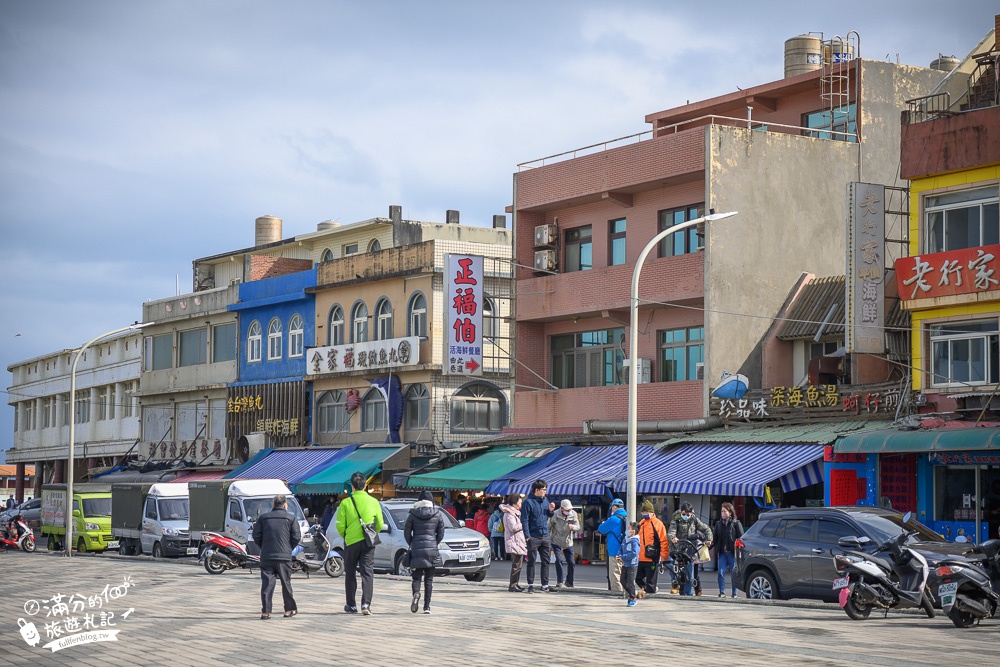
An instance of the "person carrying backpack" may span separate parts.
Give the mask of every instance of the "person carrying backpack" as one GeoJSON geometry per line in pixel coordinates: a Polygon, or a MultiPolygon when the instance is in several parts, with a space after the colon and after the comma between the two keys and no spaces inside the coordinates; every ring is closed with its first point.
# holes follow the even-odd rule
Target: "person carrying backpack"
{"type": "Polygon", "coordinates": [[[661,561],[666,561],[669,557],[669,541],[666,528],[660,519],[656,516],[654,507],[651,502],[647,500],[642,505],[638,532],[640,543],[639,561],[636,576],[636,586],[642,588],[646,594],[653,594],[657,592],[658,566],[661,561]]]}
{"type": "Polygon", "coordinates": [[[598,532],[606,536],[606,547],[609,584],[609,590],[619,594],[625,593],[621,581],[621,561],[616,558],[627,535],[627,514],[624,508],[624,501],[618,498],[612,500],[611,509],[612,514],[597,527],[598,532]]]}
{"type": "Polygon", "coordinates": [[[503,512],[500,508],[500,503],[497,503],[490,517],[488,524],[492,546],[492,556],[494,560],[506,560],[506,553],[504,543],[504,535],[503,512]]]}

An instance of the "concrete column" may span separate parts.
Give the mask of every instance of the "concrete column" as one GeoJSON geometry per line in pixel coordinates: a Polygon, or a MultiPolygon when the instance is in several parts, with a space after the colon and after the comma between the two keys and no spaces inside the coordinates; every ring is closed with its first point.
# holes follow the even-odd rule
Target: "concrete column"
{"type": "Polygon", "coordinates": [[[54,462],[53,484],[60,484],[65,483],[65,470],[66,460],[58,459],[54,462]]]}
{"type": "Polygon", "coordinates": [[[15,495],[15,499],[18,504],[24,503],[25,469],[25,463],[18,463],[16,466],[15,495]]]}
{"type": "Polygon", "coordinates": [[[40,498],[44,477],[45,461],[35,461],[35,470],[34,493],[33,498],[40,498]]]}

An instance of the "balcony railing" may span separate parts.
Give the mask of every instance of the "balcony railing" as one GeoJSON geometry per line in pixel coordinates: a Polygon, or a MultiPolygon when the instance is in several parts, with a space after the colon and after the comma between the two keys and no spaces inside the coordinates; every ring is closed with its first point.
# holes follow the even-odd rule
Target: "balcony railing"
{"type": "Polygon", "coordinates": [[[902,123],[906,125],[953,115],[957,113],[952,109],[951,96],[949,92],[944,92],[923,96],[906,101],[907,108],[902,123]]]}

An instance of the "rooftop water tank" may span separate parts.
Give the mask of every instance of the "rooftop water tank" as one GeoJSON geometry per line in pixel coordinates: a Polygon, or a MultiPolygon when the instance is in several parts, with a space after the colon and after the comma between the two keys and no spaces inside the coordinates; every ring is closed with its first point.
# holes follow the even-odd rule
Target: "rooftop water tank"
{"type": "Polygon", "coordinates": [[[825,51],[826,59],[826,64],[835,64],[849,62],[854,59],[854,45],[838,37],[836,37],[827,42],[825,51]]]}
{"type": "Polygon", "coordinates": [[[255,246],[260,246],[280,241],[282,236],[282,219],[271,215],[267,215],[256,218],[255,225],[255,246]]]}
{"type": "Polygon", "coordinates": [[[787,78],[822,68],[823,64],[823,46],[819,37],[808,34],[804,34],[785,40],[784,53],[784,76],[787,78]]]}
{"type": "Polygon", "coordinates": [[[936,70],[947,72],[954,70],[961,62],[956,56],[945,56],[939,53],[939,57],[930,63],[930,68],[936,70]]]}

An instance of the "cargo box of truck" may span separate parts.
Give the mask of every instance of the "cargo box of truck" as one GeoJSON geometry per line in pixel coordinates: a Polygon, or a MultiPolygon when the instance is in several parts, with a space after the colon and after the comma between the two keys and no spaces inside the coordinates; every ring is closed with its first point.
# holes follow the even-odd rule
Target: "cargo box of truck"
{"type": "Polygon", "coordinates": [[[197,555],[197,543],[192,547],[188,531],[189,504],[187,483],[167,482],[163,483],[121,483],[112,485],[112,535],[119,539],[121,553],[125,555],[137,555],[150,554],[155,557],[197,555]]]}

